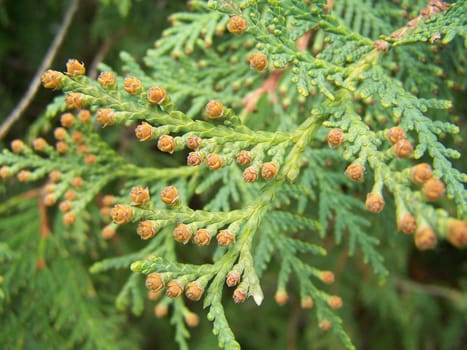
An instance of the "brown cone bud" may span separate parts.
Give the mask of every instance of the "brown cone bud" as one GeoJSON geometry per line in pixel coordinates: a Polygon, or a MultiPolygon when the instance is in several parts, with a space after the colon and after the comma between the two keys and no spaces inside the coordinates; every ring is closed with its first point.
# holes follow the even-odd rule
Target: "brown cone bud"
{"type": "Polygon", "coordinates": [[[283,290],[278,290],[275,295],[274,298],[277,304],[281,306],[285,305],[287,302],[289,297],[288,296],[287,292],[283,290]]]}
{"type": "Polygon", "coordinates": [[[327,320],[324,320],[319,323],[319,328],[324,331],[328,331],[332,326],[331,322],[327,320]]]}
{"type": "Polygon", "coordinates": [[[385,203],[385,202],[382,196],[378,193],[375,193],[371,192],[373,193],[368,193],[367,196],[365,204],[366,208],[371,212],[375,213],[379,213],[383,210],[385,203]]]}
{"type": "Polygon", "coordinates": [[[209,245],[211,240],[211,236],[208,230],[206,229],[198,229],[195,233],[193,237],[193,242],[197,245],[201,246],[205,246],[209,245]]]}
{"type": "Polygon", "coordinates": [[[104,227],[101,232],[101,237],[105,240],[109,240],[116,236],[116,231],[114,227],[112,225],[108,225],[104,227]]]}
{"type": "Polygon", "coordinates": [[[139,140],[140,141],[146,141],[152,139],[153,135],[153,127],[152,125],[148,123],[143,121],[142,123],[135,128],[135,132],[136,136],[139,140]]]}
{"type": "Polygon", "coordinates": [[[64,154],[68,151],[68,147],[67,143],[63,141],[60,141],[56,143],[56,147],[55,147],[58,153],[63,154],[64,154]]]}
{"type": "Polygon", "coordinates": [[[329,131],[327,136],[327,140],[329,147],[336,147],[342,144],[344,140],[344,134],[341,128],[336,128],[329,131]]]}
{"type": "Polygon", "coordinates": [[[48,145],[47,141],[43,138],[37,138],[33,140],[33,148],[37,151],[41,151],[45,150],[48,145]]]}
{"type": "Polygon", "coordinates": [[[234,34],[238,34],[242,33],[246,31],[248,27],[248,24],[246,20],[241,16],[239,16],[235,15],[230,17],[228,22],[227,25],[227,29],[230,33],[234,34]]]}
{"type": "Polygon", "coordinates": [[[251,54],[249,58],[249,63],[251,68],[256,70],[260,72],[264,71],[265,69],[268,65],[268,61],[267,56],[261,53],[257,52],[252,54],[251,54]]]}
{"type": "Polygon", "coordinates": [[[183,284],[179,281],[177,280],[173,280],[168,282],[166,290],[166,295],[171,298],[175,298],[180,296],[183,292],[184,288],[183,284]]]}
{"type": "Polygon", "coordinates": [[[399,230],[405,234],[410,234],[416,231],[416,221],[415,217],[411,214],[407,212],[404,212],[399,216],[397,220],[397,224],[398,230],[399,230]]]}
{"type": "Polygon", "coordinates": [[[147,240],[155,236],[157,232],[157,228],[153,221],[149,220],[144,220],[146,221],[141,221],[138,225],[137,229],[137,233],[143,240],[147,240]]]}
{"type": "Polygon", "coordinates": [[[141,92],[142,92],[142,84],[140,80],[135,77],[127,77],[124,82],[124,90],[128,93],[132,95],[135,95],[141,92]]]}
{"type": "Polygon", "coordinates": [[[130,206],[121,204],[117,204],[112,208],[111,212],[111,216],[113,221],[117,224],[123,224],[128,223],[132,220],[133,214],[133,210],[130,206]]]}
{"type": "Polygon", "coordinates": [[[212,153],[208,155],[205,162],[206,162],[206,164],[210,170],[215,170],[219,169],[223,166],[223,162],[221,157],[218,155],[214,153],[212,153]]]}
{"type": "Polygon", "coordinates": [[[168,135],[162,135],[159,139],[157,145],[158,149],[163,152],[172,153],[175,151],[176,146],[176,142],[174,138],[172,136],[168,135]]]}
{"type": "Polygon", "coordinates": [[[106,206],[113,206],[111,205],[115,204],[115,197],[112,195],[105,195],[102,199],[102,204],[106,206]]]}
{"type": "Polygon", "coordinates": [[[322,281],[326,284],[331,284],[335,281],[335,277],[333,272],[331,271],[322,271],[321,275],[320,277],[322,281]]]}
{"type": "Polygon", "coordinates": [[[185,323],[186,323],[188,327],[193,328],[199,325],[199,317],[196,313],[190,312],[186,314],[184,316],[185,323]]]}
{"type": "Polygon", "coordinates": [[[78,109],[83,108],[85,101],[85,95],[81,93],[69,92],[66,96],[65,100],[66,104],[69,109],[78,109]]]}
{"type": "Polygon", "coordinates": [[[83,109],[84,110],[80,110],[78,114],[78,119],[79,119],[81,123],[88,123],[91,119],[91,114],[89,110],[83,109]]]}
{"type": "Polygon", "coordinates": [[[87,155],[86,155],[84,160],[87,165],[93,165],[95,164],[97,160],[97,156],[93,154],[89,154],[87,155]]]}
{"type": "Polygon", "coordinates": [[[250,163],[252,159],[251,156],[250,152],[243,150],[239,152],[236,158],[237,163],[240,165],[246,165],[250,163]]]}
{"type": "Polygon", "coordinates": [[[66,225],[72,225],[76,220],[76,214],[72,212],[66,212],[63,217],[63,221],[65,224],[66,225]]]}
{"type": "Polygon", "coordinates": [[[240,275],[237,271],[233,270],[229,272],[226,277],[226,283],[228,287],[232,287],[238,285],[238,284],[240,281],[241,276],[240,275]]]}
{"type": "Polygon", "coordinates": [[[393,149],[395,154],[398,158],[407,158],[411,156],[414,150],[413,146],[409,141],[405,139],[402,139],[398,141],[393,145],[393,149]]]}
{"type": "Polygon", "coordinates": [[[346,176],[353,181],[363,181],[364,177],[365,168],[359,164],[355,163],[352,163],[346,168],[345,173],[346,176]]]}
{"type": "Polygon", "coordinates": [[[150,291],[156,292],[160,291],[164,286],[164,280],[161,274],[157,273],[152,273],[148,275],[147,275],[145,283],[146,288],[152,290],[150,291]]]}
{"type": "Polygon", "coordinates": [[[224,112],[224,107],[222,103],[216,100],[212,100],[206,105],[205,110],[207,113],[208,117],[213,119],[218,118],[222,116],[224,112]]]}
{"type": "Polygon", "coordinates": [[[24,143],[22,140],[16,139],[11,142],[11,149],[14,153],[18,153],[22,152],[25,147],[24,143]]]}
{"type": "Polygon", "coordinates": [[[426,182],[427,181],[432,178],[432,170],[431,166],[427,163],[422,163],[417,165],[412,168],[412,180],[417,183],[421,184],[426,182]]]}
{"type": "Polygon", "coordinates": [[[56,198],[54,194],[47,194],[44,198],[44,204],[47,206],[53,206],[56,202],[56,198]]]}
{"type": "Polygon", "coordinates": [[[147,294],[147,298],[152,301],[154,301],[158,300],[161,296],[161,291],[154,291],[150,289],[149,289],[147,294]]]}
{"type": "Polygon", "coordinates": [[[428,200],[433,201],[440,199],[444,195],[445,191],[445,187],[444,183],[440,180],[439,179],[431,178],[424,183],[423,188],[423,192],[425,196],[428,200]]]}
{"type": "Polygon", "coordinates": [[[76,144],[79,144],[83,142],[84,138],[84,136],[82,132],[76,130],[72,133],[71,137],[72,141],[76,144]]]}
{"type": "Polygon", "coordinates": [[[116,83],[116,79],[114,73],[109,71],[105,71],[107,72],[101,72],[98,77],[97,80],[101,87],[105,89],[115,87],[116,83]]]}
{"type": "Polygon", "coordinates": [[[277,165],[272,162],[267,162],[262,165],[261,172],[262,177],[266,180],[269,180],[275,177],[277,173],[277,165]]]}
{"type": "Polygon", "coordinates": [[[198,152],[190,152],[187,157],[187,165],[192,166],[197,166],[201,164],[202,162],[202,157],[200,153],[198,152]]]}
{"type": "Polygon", "coordinates": [[[190,240],[192,234],[188,226],[184,224],[179,224],[175,229],[173,233],[173,236],[176,241],[185,244],[190,240]]]}
{"type": "Polygon", "coordinates": [[[3,179],[1,180],[6,180],[10,175],[10,168],[7,166],[2,166],[0,169],[0,177],[3,179]]]}
{"type": "Polygon", "coordinates": [[[31,176],[31,172],[27,170],[22,170],[17,174],[17,178],[19,182],[27,182],[29,181],[31,176]]]}
{"type": "Polygon", "coordinates": [[[200,138],[196,136],[191,136],[187,138],[186,143],[187,147],[191,149],[196,150],[200,147],[201,143],[201,138],[200,138]]]}
{"type": "Polygon", "coordinates": [[[61,88],[65,76],[60,72],[48,69],[43,75],[42,74],[41,80],[44,87],[50,89],[57,89],[61,88]]]}
{"type": "Polygon", "coordinates": [[[331,296],[328,301],[329,306],[333,309],[338,309],[342,307],[343,303],[342,298],[341,298],[338,296],[331,296]]]}
{"type": "Polygon", "coordinates": [[[96,113],[96,120],[105,127],[106,126],[111,125],[114,123],[115,119],[115,113],[113,109],[109,108],[100,108],[96,113]]]}
{"type": "Polygon", "coordinates": [[[458,248],[462,248],[467,246],[467,222],[462,220],[450,219],[447,225],[447,238],[451,244],[458,248]]]}
{"type": "Polygon", "coordinates": [[[64,201],[62,201],[59,205],[59,210],[63,212],[67,212],[71,210],[72,208],[72,203],[70,201],[66,200],[64,201]]]}
{"type": "Polygon", "coordinates": [[[167,316],[168,312],[168,308],[166,304],[157,304],[154,309],[154,313],[157,318],[162,318],[166,316],[167,316]]]}
{"type": "Polygon", "coordinates": [[[68,75],[73,77],[77,77],[85,74],[85,68],[84,64],[75,59],[69,59],[66,64],[67,72],[68,75]]]}
{"type": "Polygon", "coordinates": [[[437,240],[436,234],[435,233],[431,227],[427,226],[424,226],[417,230],[414,237],[416,247],[420,250],[425,250],[432,249],[436,246],[437,240]]]}
{"type": "Polygon", "coordinates": [[[219,232],[216,237],[217,241],[219,246],[226,247],[228,246],[235,241],[235,236],[230,230],[226,229],[219,231],[219,232]]]}
{"type": "Polygon", "coordinates": [[[406,138],[406,134],[404,130],[402,128],[398,127],[391,127],[387,132],[387,137],[390,143],[393,144],[397,143],[398,141],[406,138]]]}
{"type": "Polygon", "coordinates": [[[160,104],[166,99],[167,95],[167,94],[166,90],[162,87],[155,86],[157,87],[152,87],[148,90],[147,97],[148,101],[153,104],[160,104]]]}
{"type": "Polygon", "coordinates": [[[67,132],[63,127],[56,127],[54,131],[54,137],[58,140],[64,140],[66,137],[68,133],[67,132]]]}
{"type": "Polygon", "coordinates": [[[177,188],[174,186],[168,186],[163,189],[160,197],[163,203],[164,203],[171,206],[175,204],[176,204],[179,199],[179,194],[177,188]]]}
{"type": "Polygon", "coordinates": [[[77,198],[75,197],[77,196],[75,191],[70,189],[71,190],[67,190],[64,195],[66,200],[72,201],[77,198]]]}
{"type": "Polygon", "coordinates": [[[236,288],[233,293],[233,299],[235,303],[242,303],[246,300],[247,296],[248,296],[247,291],[242,288],[236,288]]]}
{"type": "Polygon", "coordinates": [[[49,178],[52,182],[56,182],[60,180],[61,175],[60,171],[56,170],[54,170],[49,173],[49,178]]]}
{"type": "Polygon", "coordinates": [[[311,309],[314,305],[314,300],[309,296],[305,296],[301,301],[301,307],[304,309],[311,309]]]}
{"type": "Polygon", "coordinates": [[[84,180],[80,177],[76,177],[71,180],[71,185],[76,188],[79,188],[83,186],[84,184],[84,180]]]}
{"type": "Polygon", "coordinates": [[[258,172],[254,166],[246,168],[243,172],[243,178],[245,182],[250,183],[254,182],[257,180],[258,176],[258,172]]]}
{"type": "Polygon", "coordinates": [[[131,205],[140,206],[138,205],[143,205],[149,201],[150,199],[150,195],[148,187],[144,188],[141,186],[136,186],[132,188],[130,193],[131,205]]]}
{"type": "Polygon", "coordinates": [[[199,282],[195,281],[188,284],[185,291],[185,294],[189,300],[197,301],[200,300],[204,292],[204,288],[199,282]]]}

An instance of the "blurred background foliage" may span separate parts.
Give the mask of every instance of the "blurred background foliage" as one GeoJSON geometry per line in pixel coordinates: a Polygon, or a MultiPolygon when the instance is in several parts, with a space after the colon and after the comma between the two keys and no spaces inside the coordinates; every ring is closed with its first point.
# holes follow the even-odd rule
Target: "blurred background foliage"
{"type": "MultiPolygon", "coordinates": [[[[385,264],[392,275],[382,287],[363,262],[362,256],[348,257],[345,244],[337,246],[331,238],[324,244],[330,253],[318,263],[336,272],[336,282],[331,291],[342,296],[345,302],[342,314],[346,327],[359,349],[466,349],[467,299],[463,291],[467,290],[467,252],[457,250],[443,242],[437,250],[432,252],[417,252],[411,240],[401,235],[395,235],[394,218],[387,217],[385,225],[373,225],[374,235],[382,240],[380,250],[385,258],[385,264]]],[[[102,61],[119,71],[119,52],[124,50],[130,53],[139,61],[168,25],[167,18],[172,12],[187,10],[186,0],[82,0],[68,32],[51,68],[62,70],[67,59],[73,57],[85,62],[90,74],[95,74],[96,64],[102,61]]],[[[69,2],[53,0],[2,0],[0,6],[0,121],[4,120],[22,97],[58,30],[69,2]]],[[[225,298],[226,313],[230,318],[232,327],[244,349],[339,349],[343,346],[333,335],[321,333],[311,312],[300,309],[300,301],[292,298],[286,307],[279,307],[273,301],[276,279],[276,272],[271,268],[261,281],[267,298],[259,309],[251,300],[241,306],[235,305],[230,297],[225,298]]],[[[98,294],[88,310],[99,309],[99,317],[112,321],[112,328],[96,327],[100,331],[116,332],[110,336],[101,334],[106,348],[175,349],[174,334],[168,319],[155,319],[150,301],[139,318],[115,309],[114,299],[128,275],[126,271],[88,276],[86,270],[69,267],[65,264],[55,271],[51,269],[48,273],[64,273],[81,271],[82,276],[64,276],[64,284],[74,279],[76,284],[95,286],[87,292],[98,294]],[[86,278],[93,278],[92,284],[86,278]]],[[[67,333],[63,328],[55,333],[51,324],[50,334],[41,333],[46,327],[40,322],[48,322],[47,318],[38,316],[53,309],[53,305],[41,304],[41,293],[51,293],[51,288],[62,288],[47,282],[53,280],[36,276],[28,282],[38,286],[37,293],[16,301],[11,313],[27,313],[30,322],[16,324],[8,316],[0,322],[5,331],[0,334],[0,343],[8,348],[45,349],[81,348],[72,342],[67,348],[67,333]],[[14,331],[18,327],[9,340],[1,339],[8,331],[14,331]]],[[[1,143],[3,147],[15,138],[21,138],[55,96],[53,92],[41,88],[28,108],[1,143]]],[[[215,349],[217,343],[200,305],[193,303],[189,307],[201,315],[201,324],[193,331],[190,343],[193,349],[215,349]]],[[[101,258],[135,250],[130,246],[140,243],[123,237],[117,245],[103,249],[98,244],[94,253],[101,258]]],[[[12,235],[21,233],[21,222],[8,222],[9,212],[0,209],[0,235],[12,235]]],[[[71,252],[75,259],[67,262],[88,268],[95,259],[90,251],[71,252]]],[[[463,107],[457,112],[461,117],[460,125],[465,123],[465,99],[460,95],[453,105],[463,107]]],[[[38,225],[36,212],[38,208],[34,205],[17,209],[31,212],[30,225],[38,225]]],[[[117,140],[121,135],[121,129],[106,129],[107,138],[117,140]]],[[[184,250],[183,254],[196,254],[201,257],[202,252],[194,248],[184,250]]],[[[467,162],[459,160],[458,169],[465,171],[467,162]]],[[[290,295],[298,295],[294,289],[292,280],[290,284],[290,295]]],[[[12,192],[23,192],[26,186],[22,185],[12,192]]],[[[459,83],[465,85],[465,77],[458,75],[459,83]]],[[[138,158],[144,157],[139,146],[138,158]]],[[[461,125],[464,135],[467,129],[461,125]]]]}

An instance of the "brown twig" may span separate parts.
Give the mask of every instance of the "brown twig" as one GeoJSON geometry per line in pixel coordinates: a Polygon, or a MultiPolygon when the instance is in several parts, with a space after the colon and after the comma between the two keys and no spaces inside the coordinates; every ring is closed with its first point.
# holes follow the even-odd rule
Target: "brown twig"
{"type": "Polygon", "coordinates": [[[455,303],[462,302],[467,303],[467,295],[464,294],[456,290],[449,288],[439,286],[435,285],[422,284],[410,281],[404,280],[398,280],[397,284],[400,289],[408,291],[414,291],[423,293],[447,299],[455,303]]]}
{"type": "Polygon", "coordinates": [[[57,33],[42,62],[31,82],[27,91],[18,104],[5,120],[0,129],[0,140],[4,137],[15,122],[20,118],[22,114],[32,101],[40,85],[41,76],[46,69],[51,66],[56,54],[62,43],[78,7],[79,0],[71,0],[70,4],[66,12],[62,23],[60,29],[57,33]]]}

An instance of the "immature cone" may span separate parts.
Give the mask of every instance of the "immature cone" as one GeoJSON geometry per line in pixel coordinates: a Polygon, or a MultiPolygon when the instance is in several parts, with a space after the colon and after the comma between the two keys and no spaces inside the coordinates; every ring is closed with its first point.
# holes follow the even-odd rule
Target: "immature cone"
{"type": "Polygon", "coordinates": [[[447,225],[447,237],[450,243],[458,248],[462,248],[467,246],[467,222],[462,220],[450,219],[447,225]]]}
{"type": "Polygon", "coordinates": [[[100,108],[96,113],[96,120],[105,127],[106,126],[111,125],[114,123],[115,119],[115,113],[113,109],[109,108],[100,108]]]}
{"type": "Polygon", "coordinates": [[[116,236],[116,231],[114,227],[112,225],[108,225],[104,227],[101,232],[101,237],[105,240],[109,240],[116,236]]]}
{"type": "Polygon", "coordinates": [[[383,210],[385,203],[385,202],[382,196],[378,193],[372,193],[374,192],[367,194],[367,196],[365,204],[366,208],[371,212],[375,213],[379,213],[383,210]]]}
{"type": "Polygon", "coordinates": [[[37,151],[43,151],[48,145],[47,141],[43,138],[37,138],[33,140],[33,148],[37,151]]]}
{"type": "Polygon", "coordinates": [[[43,75],[42,74],[41,80],[44,87],[50,89],[57,89],[61,88],[65,76],[60,72],[48,69],[43,75]]]}
{"type": "Polygon", "coordinates": [[[171,298],[175,298],[180,296],[183,292],[184,288],[183,284],[179,281],[177,280],[173,280],[169,282],[168,282],[166,290],[166,295],[171,298]]]}
{"type": "Polygon", "coordinates": [[[321,275],[320,277],[322,281],[326,284],[331,284],[335,281],[335,277],[333,272],[331,271],[322,271],[321,275]]]}
{"type": "Polygon", "coordinates": [[[91,114],[89,110],[83,109],[84,110],[80,110],[78,114],[78,119],[79,119],[81,123],[88,123],[91,119],[91,114]]]}
{"type": "Polygon", "coordinates": [[[405,132],[402,128],[398,127],[391,127],[387,132],[387,137],[390,143],[393,144],[397,143],[398,141],[406,138],[406,136],[405,132]]]}
{"type": "Polygon", "coordinates": [[[152,273],[146,276],[145,287],[153,292],[157,292],[161,290],[164,286],[164,280],[162,276],[158,273],[152,273]]]}
{"type": "Polygon", "coordinates": [[[84,139],[84,136],[82,132],[75,130],[73,132],[71,136],[73,143],[78,144],[82,143],[84,139]]]}
{"type": "Polygon", "coordinates": [[[72,225],[76,220],[76,214],[72,212],[66,212],[63,217],[63,221],[65,224],[66,225],[72,225]]]}
{"type": "Polygon", "coordinates": [[[81,93],[80,93],[71,92],[66,95],[65,100],[66,104],[69,109],[79,109],[83,107],[84,105],[85,95],[81,93]]]}
{"type": "Polygon", "coordinates": [[[89,151],[88,146],[85,144],[81,144],[77,146],[76,151],[79,154],[84,155],[88,153],[89,151]]]}
{"type": "Polygon", "coordinates": [[[188,226],[184,224],[179,224],[175,229],[173,233],[173,236],[176,241],[185,244],[190,240],[192,234],[188,226]]]}
{"type": "Polygon", "coordinates": [[[174,186],[168,186],[163,189],[161,193],[161,197],[162,202],[166,204],[171,206],[175,204],[176,204],[179,199],[179,194],[177,188],[174,186]]]}
{"type": "Polygon", "coordinates": [[[197,245],[201,246],[205,246],[209,245],[211,240],[211,236],[208,230],[206,229],[198,229],[195,233],[193,237],[193,242],[197,245]]]}
{"type": "Polygon", "coordinates": [[[436,234],[435,233],[431,227],[427,226],[422,226],[415,234],[414,239],[416,247],[420,250],[425,250],[432,249],[436,246],[437,240],[436,234]]]}
{"type": "Polygon", "coordinates": [[[56,170],[54,170],[49,173],[49,177],[50,181],[55,182],[59,181],[59,180],[61,176],[61,175],[60,171],[56,170]]]}
{"type": "Polygon", "coordinates": [[[236,158],[237,163],[240,165],[246,165],[250,163],[252,159],[251,156],[250,152],[243,150],[239,152],[236,158]]]}
{"type": "Polygon", "coordinates": [[[166,90],[162,87],[156,86],[150,88],[147,93],[147,98],[150,103],[155,104],[160,104],[166,99],[167,95],[166,90]]]}
{"type": "Polygon", "coordinates": [[[204,292],[204,288],[199,282],[195,281],[189,283],[186,288],[185,293],[188,299],[195,301],[196,301],[200,300],[204,292]]]}
{"type": "Polygon", "coordinates": [[[136,186],[131,189],[130,195],[131,203],[131,204],[136,206],[143,205],[149,201],[150,199],[149,189],[148,188],[144,188],[141,186],[136,186]]]}
{"type": "Polygon", "coordinates": [[[22,170],[17,174],[17,178],[19,182],[25,182],[29,181],[31,174],[31,172],[27,170],[22,170]]]}
{"type": "Polygon", "coordinates": [[[205,110],[209,118],[213,119],[218,118],[222,116],[224,112],[224,107],[222,103],[216,100],[212,100],[206,105],[205,110]]]}
{"type": "Polygon", "coordinates": [[[247,296],[247,291],[242,288],[236,288],[233,293],[233,299],[235,303],[243,303],[246,299],[248,295],[247,296]]]}
{"type": "Polygon", "coordinates": [[[47,194],[44,198],[44,204],[47,206],[53,206],[56,202],[56,198],[54,194],[47,194]]]}
{"type": "Polygon", "coordinates": [[[158,300],[161,296],[162,293],[160,291],[156,291],[156,292],[149,289],[147,294],[147,298],[152,301],[154,301],[158,300]]]}
{"type": "Polygon", "coordinates": [[[65,195],[65,199],[69,201],[72,201],[77,198],[75,197],[77,196],[75,191],[70,189],[66,191],[64,197],[65,195]]]}
{"type": "Polygon", "coordinates": [[[175,151],[176,146],[176,142],[174,138],[172,136],[168,135],[162,135],[159,139],[157,145],[158,149],[163,152],[172,153],[175,151]]]}
{"type": "Polygon", "coordinates": [[[57,140],[61,140],[65,139],[68,133],[67,132],[63,127],[56,127],[54,131],[54,136],[57,140]]]}
{"type": "Polygon", "coordinates": [[[56,143],[56,147],[55,147],[58,153],[63,154],[64,154],[68,151],[68,147],[67,143],[63,141],[60,141],[56,143]]]}
{"type": "Polygon", "coordinates": [[[434,201],[439,199],[444,195],[445,191],[445,187],[444,183],[440,180],[439,179],[431,178],[424,183],[423,188],[423,192],[426,198],[431,201],[434,201]]]}
{"type": "Polygon", "coordinates": [[[327,320],[324,320],[319,323],[319,328],[324,331],[328,331],[332,326],[331,322],[327,320]]]}
{"type": "Polygon", "coordinates": [[[427,163],[422,163],[413,167],[412,170],[411,177],[412,175],[412,180],[417,183],[422,184],[432,178],[432,170],[431,166],[427,163]]]}
{"type": "Polygon", "coordinates": [[[415,232],[417,226],[416,225],[416,221],[415,217],[411,214],[407,212],[404,212],[399,216],[397,220],[397,224],[398,230],[399,230],[405,234],[410,234],[414,232],[415,232]]]}
{"type": "Polygon", "coordinates": [[[285,305],[287,303],[288,299],[288,295],[286,291],[282,290],[278,290],[275,295],[274,298],[277,304],[281,306],[285,305]]]}
{"type": "Polygon", "coordinates": [[[311,309],[314,305],[314,300],[309,296],[305,296],[301,301],[301,307],[304,309],[311,309]]]}
{"type": "Polygon", "coordinates": [[[193,328],[199,325],[199,317],[196,313],[190,312],[186,314],[184,316],[185,323],[186,323],[188,327],[193,328]]]}
{"type": "Polygon", "coordinates": [[[191,136],[187,138],[186,143],[187,147],[191,149],[195,150],[199,148],[201,143],[201,138],[200,138],[196,136],[191,136]]]}
{"type": "Polygon", "coordinates": [[[250,67],[260,72],[264,71],[265,69],[268,65],[268,61],[267,56],[261,53],[257,52],[250,55],[249,60],[250,67]]]}
{"type": "Polygon", "coordinates": [[[246,20],[241,16],[233,16],[231,17],[230,17],[227,25],[227,29],[230,33],[234,34],[238,34],[242,33],[247,30],[248,26],[248,24],[246,20]]]}
{"type": "Polygon", "coordinates": [[[137,229],[137,233],[143,240],[147,240],[155,236],[157,232],[157,229],[154,224],[153,221],[147,220],[145,221],[141,221],[138,225],[137,229]]]}
{"type": "Polygon", "coordinates": [[[219,231],[219,232],[216,237],[217,241],[219,246],[226,247],[228,246],[235,241],[235,236],[230,230],[226,229],[219,231]]]}
{"type": "Polygon", "coordinates": [[[93,154],[88,154],[90,155],[86,155],[85,159],[84,159],[86,164],[89,165],[93,165],[95,164],[97,160],[97,156],[93,154]]]}
{"type": "Polygon", "coordinates": [[[359,164],[355,163],[352,163],[346,168],[345,173],[346,176],[353,181],[363,181],[364,177],[365,168],[359,164]]]}
{"type": "Polygon", "coordinates": [[[166,304],[157,304],[154,309],[154,313],[157,318],[162,318],[166,316],[167,316],[168,312],[168,308],[166,304]]]}
{"type": "Polygon", "coordinates": [[[2,166],[0,169],[0,177],[3,179],[1,180],[6,180],[10,175],[10,168],[7,166],[2,166]]]}
{"type": "Polygon", "coordinates": [[[128,93],[132,95],[135,95],[141,92],[142,90],[142,84],[140,80],[135,77],[127,77],[124,82],[124,90],[128,93]]]}
{"type": "Polygon", "coordinates": [[[71,210],[72,208],[72,203],[70,201],[66,200],[64,201],[62,201],[59,205],[59,210],[63,212],[67,212],[71,210]]]}
{"type": "Polygon", "coordinates": [[[25,147],[24,143],[22,140],[16,139],[11,142],[11,150],[15,153],[19,153],[23,151],[25,147]]]}
{"type": "Polygon", "coordinates": [[[135,128],[135,132],[136,136],[139,140],[140,141],[146,141],[152,139],[153,135],[153,129],[152,125],[148,123],[143,121],[142,123],[135,128]]]}
{"type": "Polygon", "coordinates": [[[112,208],[111,212],[111,216],[113,221],[117,224],[123,224],[128,223],[132,220],[133,214],[133,210],[131,206],[121,204],[117,204],[112,208]]]}
{"type": "Polygon", "coordinates": [[[113,206],[111,205],[115,204],[115,197],[111,195],[105,195],[102,199],[102,204],[106,206],[113,206]]]}
{"type": "Polygon", "coordinates": [[[214,153],[212,153],[208,155],[205,162],[206,162],[206,164],[210,170],[216,170],[221,168],[223,164],[222,158],[218,155],[214,153]]]}
{"type": "Polygon", "coordinates": [[[338,296],[331,296],[328,301],[329,306],[333,309],[338,309],[342,307],[343,303],[342,299],[338,296]]]}
{"type": "Polygon", "coordinates": [[[111,71],[107,71],[105,72],[101,72],[98,77],[97,80],[101,87],[105,89],[114,87],[116,84],[116,79],[114,73],[110,72],[111,71]]]}
{"type": "Polygon", "coordinates": [[[262,177],[266,180],[269,180],[275,177],[277,173],[277,166],[272,162],[267,162],[262,165],[261,172],[262,177]]]}
{"type": "Polygon", "coordinates": [[[243,178],[245,182],[249,183],[254,182],[257,180],[258,176],[258,172],[255,167],[247,167],[243,172],[243,178]]]}
{"type": "Polygon", "coordinates": [[[76,177],[71,180],[71,185],[76,188],[79,188],[83,186],[84,184],[84,180],[80,177],[76,177]]]}
{"type": "Polygon", "coordinates": [[[337,128],[329,131],[327,136],[327,140],[329,147],[336,147],[342,144],[344,140],[344,134],[342,130],[343,129],[337,128]]]}
{"type": "Polygon", "coordinates": [[[187,157],[187,165],[192,166],[197,166],[201,164],[202,162],[202,157],[200,153],[198,152],[190,152],[187,157]]]}
{"type": "Polygon", "coordinates": [[[69,59],[66,64],[67,72],[68,75],[73,77],[77,77],[85,74],[85,68],[84,64],[75,59],[69,59]]]}
{"type": "Polygon", "coordinates": [[[402,139],[398,141],[393,145],[393,149],[395,154],[398,158],[407,158],[411,156],[414,150],[413,146],[409,141],[405,139],[402,139]]]}
{"type": "Polygon", "coordinates": [[[240,281],[241,276],[240,275],[237,271],[233,270],[229,272],[226,277],[226,283],[228,287],[232,287],[238,285],[238,284],[240,281]]]}

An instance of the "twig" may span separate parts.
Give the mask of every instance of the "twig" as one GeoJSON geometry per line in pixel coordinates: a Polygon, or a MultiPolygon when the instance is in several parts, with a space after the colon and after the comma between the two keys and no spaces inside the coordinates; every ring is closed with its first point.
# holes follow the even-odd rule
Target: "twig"
{"type": "Polygon", "coordinates": [[[58,50],[62,43],[67,31],[78,8],[79,0],[71,0],[70,4],[65,14],[62,24],[46,54],[41,64],[31,82],[27,91],[21,100],[5,120],[0,129],[0,140],[4,137],[15,122],[20,118],[22,114],[29,105],[37,92],[40,85],[41,76],[46,69],[51,66],[58,50]]]}
{"type": "Polygon", "coordinates": [[[404,290],[415,291],[427,294],[434,296],[445,298],[455,303],[461,302],[467,302],[467,296],[461,292],[456,290],[439,286],[433,285],[427,285],[405,280],[398,280],[397,283],[400,289],[404,290]]]}

